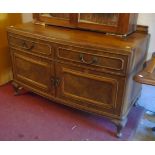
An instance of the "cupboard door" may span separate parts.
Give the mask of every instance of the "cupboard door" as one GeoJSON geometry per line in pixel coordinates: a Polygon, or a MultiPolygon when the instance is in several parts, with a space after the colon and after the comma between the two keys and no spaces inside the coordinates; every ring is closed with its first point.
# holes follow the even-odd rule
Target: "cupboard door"
{"type": "Polygon", "coordinates": [[[108,112],[110,113],[111,112],[115,113],[117,109],[117,106],[121,107],[120,106],[121,102],[118,102],[118,96],[122,97],[121,96],[121,92],[118,89],[120,80],[122,79],[111,77],[106,75],[106,76],[97,75],[96,73],[92,71],[89,74],[89,70],[84,69],[70,66],[68,65],[57,63],[56,66],[56,76],[59,81],[59,85],[57,87],[56,94],[58,98],[68,102],[66,103],[71,105],[71,106],[80,108],[91,111],[98,113],[108,112]]]}
{"type": "Polygon", "coordinates": [[[26,54],[16,50],[11,49],[12,56],[13,72],[14,80],[18,82],[22,85],[37,92],[41,92],[41,91],[46,94],[55,95],[54,85],[52,83],[52,79],[54,76],[54,66],[53,62],[46,60],[42,58],[31,56],[33,55],[26,54]]]}

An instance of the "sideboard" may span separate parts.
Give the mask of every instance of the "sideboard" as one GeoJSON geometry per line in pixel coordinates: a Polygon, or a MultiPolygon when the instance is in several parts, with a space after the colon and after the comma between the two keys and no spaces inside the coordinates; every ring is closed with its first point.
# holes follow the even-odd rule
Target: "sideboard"
{"type": "Polygon", "coordinates": [[[143,67],[146,58],[149,39],[149,34],[143,30],[142,26],[135,32],[124,38],[103,34],[98,32],[94,32],[53,26],[48,26],[36,25],[32,23],[26,23],[15,26],[11,26],[7,28],[8,35],[8,39],[12,61],[13,79],[13,85],[17,95],[20,91],[21,87],[40,95],[53,101],[87,112],[109,118],[117,127],[117,136],[120,137],[122,128],[124,127],[127,121],[127,117],[130,110],[140,95],[141,91],[141,84],[136,83],[133,78],[143,67]]]}

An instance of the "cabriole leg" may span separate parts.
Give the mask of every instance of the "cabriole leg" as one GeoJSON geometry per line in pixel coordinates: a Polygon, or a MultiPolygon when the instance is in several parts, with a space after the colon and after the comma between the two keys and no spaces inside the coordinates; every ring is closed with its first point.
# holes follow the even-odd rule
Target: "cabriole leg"
{"type": "Polygon", "coordinates": [[[127,119],[126,117],[125,119],[121,120],[112,120],[115,124],[117,128],[116,136],[119,138],[122,136],[122,130],[125,125],[126,125],[127,119]]]}
{"type": "Polygon", "coordinates": [[[121,124],[118,124],[117,126],[116,124],[117,130],[116,136],[119,138],[123,135],[122,134],[121,132],[123,127],[121,124]]]}

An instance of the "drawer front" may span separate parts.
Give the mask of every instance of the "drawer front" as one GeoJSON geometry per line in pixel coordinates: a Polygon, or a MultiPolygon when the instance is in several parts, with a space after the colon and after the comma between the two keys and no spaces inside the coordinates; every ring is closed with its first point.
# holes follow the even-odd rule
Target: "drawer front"
{"type": "Polygon", "coordinates": [[[104,51],[89,49],[84,49],[75,47],[67,46],[59,46],[56,51],[56,56],[58,60],[61,60],[65,62],[70,62],[75,63],[88,67],[93,67],[96,69],[97,69],[109,72],[114,72],[118,74],[125,74],[127,69],[128,57],[128,55],[124,55],[112,52],[108,51],[104,51]]]}
{"type": "Polygon", "coordinates": [[[49,57],[54,55],[54,48],[50,45],[51,44],[45,41],[32,38],[16,35],[10,34],[8,36],[10,46],[16,48],[23,50],[27,52],[34,53],[41,55],[47,56],[49,57]]]}
{"type": "Polygon", "coordinates": [[[57,63],[56,66],[56,76],[59,81],[59,85],[57,87],[56,93],[58,98],[63,100],[65,101],[72,106],[85,108],[85,109],[89,111],[94,110],[98,113],[118,113],[119,114],[121,106],[122,101],[123,89],[124,79],[119,77],[115,76],[108,75],[104,73],[102,75],[98,75],[96,72],[83,69],[63,64],[57,63]],[[119,88],[122,87],[121,89],[119,88]]]}

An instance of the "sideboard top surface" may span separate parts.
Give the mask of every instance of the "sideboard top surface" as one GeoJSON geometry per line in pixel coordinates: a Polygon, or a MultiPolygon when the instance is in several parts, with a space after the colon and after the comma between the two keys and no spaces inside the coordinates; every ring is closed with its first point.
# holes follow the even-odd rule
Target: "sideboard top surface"
{"type": "Polygon", "coordinates": [[[47,26],[37,25],[31,22],[27,23],[14,26],[11,26],[7,28],[8,32],[10,32],[18,34],[23,34],[25,36],[31,37],[33,34],[33,37],[50,40],[57,42],[63,42],[77,44],[83,46],[87,45],[87,47],[90,46],[97,47],[101,47],[105,48],[105,47],[113,48],[117,49],[118,48],[128,52],[132,51],[133,48],[137,47],[139,44],[147,39],[148,39],[148,34],[139,32],[134,32],[136,33],[131,34],[125,38],[122,38],[118,36],[114,36],[103,34],[105,33],[97,32],[93,32],[84,30],[80,30],[55,26],[47,26]]]}

